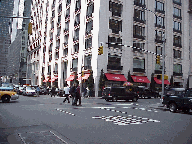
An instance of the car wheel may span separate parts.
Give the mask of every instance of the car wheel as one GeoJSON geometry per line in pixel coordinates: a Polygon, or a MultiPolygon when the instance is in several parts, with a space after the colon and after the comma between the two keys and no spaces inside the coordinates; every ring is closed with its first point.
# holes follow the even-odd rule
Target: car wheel
{"type": "Polygon", "coordinates": [[[177,108],[176,104],[175,103],[171,103],[170,102],[169,107],[170,112],[176,112],[177,108]]]}
{"type": "Polygon", "coordinates": [[[112,97],[112,101],[115,102],[117,101],[117,97],[112,97]]]}
{"type": "Polygon", "coordinates": [[[135,96],[132,100],[133,102],[137,102],[137,98],[135,96]]]}
{"type": "Polygon", "coordinates": [[[4,103],[8,103],[10,101],[10,97],[8,96],[4,96],[2,99],[3,104],[4,103]]]}
{"type": "Polygon", "coordinates": [[[189,113],[190,109],[188,108],[186,108],[182,110],[184,113],[189,113]]]}

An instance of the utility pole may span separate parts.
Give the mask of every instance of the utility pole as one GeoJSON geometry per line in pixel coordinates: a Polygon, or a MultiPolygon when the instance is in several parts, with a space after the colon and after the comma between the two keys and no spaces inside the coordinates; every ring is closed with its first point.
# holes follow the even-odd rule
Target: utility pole
{"type": "Polygon", "coordinates": [[[163,97],[164,93],[164,78],[165,64],[165,40],[166,42],[165,38],[165,34],[163,34],[163,47],[162,60],[162,66],[163,64],[162,69],[162,88],[161,99],[163,97]]]}

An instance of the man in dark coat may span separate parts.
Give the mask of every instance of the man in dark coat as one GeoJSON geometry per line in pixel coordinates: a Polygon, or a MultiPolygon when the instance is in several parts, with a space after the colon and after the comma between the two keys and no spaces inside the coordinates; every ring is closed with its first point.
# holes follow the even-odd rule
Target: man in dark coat
{"type": "Polygon", "coordinates": [[[70,88],[70,93],[72,97],[72,105],[76,105],[76,84],[72,84],[74,85],[70,88]]]}
{"type": "Polygon", "coordinates": [[[79,106],[83,106],[81,104],[81,99],[80,90],[80,86],[78,86],[76,90],[76,93],[77,101],[79,101],[79,106]]]}
{"type": "Polygon", "coordinates": [[[55,91],[56,89],[54,85],[51,90],[51,97],[54,96],[55,98],[55,91]]]}

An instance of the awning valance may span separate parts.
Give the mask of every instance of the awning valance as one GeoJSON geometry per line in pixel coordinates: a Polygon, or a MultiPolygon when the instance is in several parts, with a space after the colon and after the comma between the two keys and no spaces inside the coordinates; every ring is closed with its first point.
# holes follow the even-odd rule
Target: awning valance
{"type": "Polygon", "coordinates": [[[44,82],[48,82],[49,78],[48,76],[47,78],[42,81],[44,82]]]}
{"type": "MultiPolygon", "coordinates": [[[[82,78],[82,80],[87,80],[89,78],[90,74],[85,74],[82,78]]],[[[79,81],[81,80],[81,76],[76,80],[80,80],[79,81]]]]}
{"type": "Polygon", "coordinates": [[[58,77],[54,77],[50,80],[48,81],[53,82],[57,79],[58,79],[58,77]]]}
{"type": "MultiPolygon", "coordinates": [[[[154,78],[155,82],[158,84],[162,84],[162,80],[158,79],[155,77],[154,78]]],[[[164,80],[164,84],[166,84],[170,85],[170,84],[168,80],[164,80]]]]}
{"type": "Polygon", "coordinates": [[[74,79],[74,75],[70,75],[65,81],[73,81],[74,79]]]}
{"type": "Polygon", "coordinates": [[[119,81],[127,81],[127,80],[124,75],[120,74],[115,74],[105,73],[105,77],[106,76],[108,80],[119,81]]]}
{"type": "Polygon", "coordinates": [[[148,76],[131,76],[134,82],[143,83],[150,83],[150,82],[147,77],[148,76]]]}

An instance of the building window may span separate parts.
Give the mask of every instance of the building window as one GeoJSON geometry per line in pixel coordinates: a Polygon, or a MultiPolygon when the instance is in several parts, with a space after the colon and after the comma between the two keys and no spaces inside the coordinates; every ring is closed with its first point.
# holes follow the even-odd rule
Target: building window
{"type": "Polygon", "coordinates": [[[112,12],[112,16],[116,16],[121,17],[122,11],[122,6],[123,8],[122,4],[120,4],[113,2],[109,1],[109,11],[112,12]]]}
{"type": "Polygon", "coordinates": [[[72,68],[77,68],[78,66],[78,59],[73,59],[72,62],[72,68]]]}
{"type": "Polygon", "coordinates": [[[69,35],[65,35],[64,38],[64,45],[67,45],[68,43],[69,35]]]}
{"type": "Polygon", "coordinates": [[[134,0],[134,4],[138,6],[142,6],[141,7],[145,6],[145,0],[134,0]]]}
{"type": "Polygon", "coordinates": [[[65,23],[65,28],[64,32],[70,31],[69,30],[69,21],[65,23]]]}
{"type": "Polygon", "coordinates": [[[79,52],[79,43],[78,43],[74,45],[74,52],[79,52]]]}
{"type": "Polygon", "coordinates": [[[164,25],[164,17],[162,17],[156,16],[155,19],[155,26],[158,27],[165,28],[164,25]]]}
{"type": "Polygon", "coordinates": [[[182,51],[178,50],[175,50],[174,48],[173,53],[174,58],[181,58],[182,51]]]}
{"type": "MultiPolygon", "coordinates": [[[[180,5],[181,5],[181,0],[173,0],[173,3],[180,5]]],[[[190,1],[189,0],[189,2],[190,2],[190,1]]]]}
{"type": "Polygon", "coordinates": [[[75,41],[79,39],[79,28],[75,30],[74,33],[74,37],[73,41],[75,41]]]}
{"type": "Polygon", "coordinates": [[[158,12],[164,13],[164,3],[161,2],[156,0],[156,9],[154,9],[158,12]]]}
{"type": "Polygon", "coordinates": [[[71,0],[66,0],[66,6],[68,6],[71,2],[71,0]]]}
{"type": "Polygon", "coordinates": [[[91,62],[92,56],[90,54],[89,56],[85,56],[84,61],[84,67],[87,67],[89,69],[91,66],[91,62]]]}
{"type": "Polygon", "coordinates": [[[70,8],[66,10],[66,14],[65,18],[68,18],[70,15],[70,8]]]}
{"type": "Polygon", "coordinates": [[[58,9],[58,13],[62,11],[62,4],[60,4],[58,9]]]}
{"type": "Polygon", "coordinates": [[[133,72],[145,72],[145,60],[143,59],[134,58],[133,61],[133,72]]]}
{"type": "Polygon", "coordinates": [[[173,21],[173,27],[176,31],[177,30],[181,31],[181,23],[176,21],[173,21]]]}
{"type": "Polygon", "coordinates": [[[76,26],[80,24],[80,14],[79,14],[75,16],[75,21],[74,26],[76,26]]]}
{"type": "Polygon", "coordinates": [[[119,31],[122,31],[122,21],[115,20],[113,19],[109,19],[109,29],[112,29],[112,33],[119,34],[119,31]]]}
{"type": "Polygon", "coordinates": [[[164,32],[162,31],[160,31],[156,30],[155,33],[156,33],[156,37],[155,41],[158,43],[163,43],[163,36],[164,32]]]}
{"type": "Polygon", "coordinates": [[[85,49],[87,49],[91,47],[92,47],[92,37],[90,38],[85,40],[85,49]]]}
{"type": "Polygon", "coordinates": [[[181,42],[181,37],[176,35],[174,35],[173,38],[173,45],[177,47],[182,47],[181,42]]]}
{"type": "Polygon", "coordinates": [[[134,38],[145,39],[145,27],[141,27],[141,26],[134,25],[133,28],[133,34],[134,38]]]}
{"type": "Polygon", "coordinates": [[[133,52],[142,52],[142,50],[140,50],[145,48],[144,47],[145,43],[133,43],[133,47],[137,47],[135,48],[133,48],[133,52]],[[136,49],[138,48],[142,48],[140,49],[136,49]]]}
{"type": "Polygon", "coordinates": [[[177,18],[181,18],[181,9],[179,9],[175,7],[174,6],[173,12],[173,16],[177,18]]]}
{"type": "Polygon", "coordinates": [[[87,8],[87,12],[86,16],[89,17],[93,16],[92,15],[93,12],[94,14],[94,3],[91,3],[87,8]]]}
{"type": "Polygon", "coordinates": [[[174,64],[173,67],[173,73],[182,73],[182,65],[178,64],[174,64]]]}
{"type": "Polygon", "coordinates": [[[68,48],[65,48],[63,52],[63,55],[66,56],[68,55],[68,48]]]}
{"type": "Polygon", "coordinates": [[[122,39],[121,38],[111,37],[108,36],[108,44],[109,42],[108,47],[112,47],[122,49],[122,46],[118,45],[112,45],[111,43],[123,44],[122,43],[122,39]]]}
{"type": "Polygon", "coordinates": [[[75,11],[76,11],[80,9],[81,9],[81,0],[77,0],[76,2],[75,11]]]}
{"type": "Polygon", "coordinates": [[[108,66],[107,64],[108,69],[119,70],[121,70],[121,57],[117,56],[113,56],[109,55],[108,58],[108,66]]]}
{"type": "Polygon", "coordinates": [[[144,24],[145,20],[145,12],[140,10],[135,9],[134,12],[134,20],[136,21],[143,22],[144,24]]]}
{"type": "Polygon", "coordinates": [[[93,30],[93,20],[92,20],[87,23],[86,24],[86,34],[90,34],[91,30],[93,30]]]}

